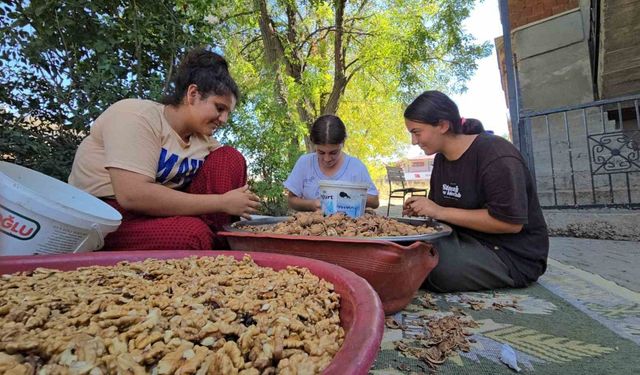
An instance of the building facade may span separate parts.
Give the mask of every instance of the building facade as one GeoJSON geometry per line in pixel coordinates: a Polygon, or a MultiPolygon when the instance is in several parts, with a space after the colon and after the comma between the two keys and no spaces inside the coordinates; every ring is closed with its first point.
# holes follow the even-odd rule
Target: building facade
{"type": "MultiPolygon", "coordinates": [[[[508,4],[515,81],[520,116],[518,126],[530,146],[529,152],[541,202],[545,207],[640,206],[640,91],[640,0],[510,0],[508,4]]],[[[496,43],[503,85],[506,89],[507,76],[502,37],[496,43]]]]}

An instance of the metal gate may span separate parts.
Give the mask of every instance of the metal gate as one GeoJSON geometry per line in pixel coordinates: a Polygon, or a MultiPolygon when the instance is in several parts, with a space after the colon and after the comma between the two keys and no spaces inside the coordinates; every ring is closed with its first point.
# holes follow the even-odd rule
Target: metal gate
{"type": "Polygon", "coordinates": [[[543,111],[520,113],[519,123],[520,149],[534,175],[541,204],[544,208],[613,207],[640,208],[640,94],[543,111]]]}

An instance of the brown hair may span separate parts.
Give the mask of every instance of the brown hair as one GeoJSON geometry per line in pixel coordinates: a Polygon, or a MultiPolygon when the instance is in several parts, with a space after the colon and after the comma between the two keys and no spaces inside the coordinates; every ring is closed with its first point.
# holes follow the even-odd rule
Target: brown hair
{"type": "Polygon", "coordinates": [[[346,138],[346,127],[339,117],[332,115],[322,115],[313,124],[310,133],[310,139],[314,145],[331,144],[342,144],[346,138]]]}
{"type": "Polygon", "coordinates": [[[404,117],[409,120],[425,124],[436,125],[442,120],[446,120],[450,123],[450,127],[449,131],[458,134],[478,134],[484,132],[484,128],[481,122],[478,120],[470,118],[463,119],[460,115],[457,105],[446,95],[439,91],[432,90],[424,92],[415,99],[406,109],[404,113],[404,117]]]}
{"type": "Polygon", "coordinates": [[[172,92],[162,98],[161,103],[171,105],[181,105],[188,88],[191,84],[197,85],[198,91],[202,95],[203,99],[211,95],[233,95],[238,101],[239,97],[239,91],[235,82],[229,73],[227,61],[217,53],[200,48],[196,48],[188,52],[186,56],[182,59],[176,72],[172,79],[172,92]]]}

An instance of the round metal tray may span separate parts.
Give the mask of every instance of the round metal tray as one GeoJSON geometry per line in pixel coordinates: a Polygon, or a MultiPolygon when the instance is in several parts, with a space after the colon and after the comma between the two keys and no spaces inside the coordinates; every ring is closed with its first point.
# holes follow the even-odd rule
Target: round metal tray
{"type": "MultiPolygon", "coordinates": [[[[317,237],[336,238],[362,239],[371,240],[388,241],[400,243],[419,241],[431,241],[451,234],[452,228],[446,224],[437,221],[429,218],[389,217],[391,219],[415,226],[419,226],[424,225],[433,227],[439,231],[435,233],[417,235],[397,236],[371,237],[356,236],[358,237],[341,237],[319,236],[317,237]]],[[[224,229],[231,232],[240,232],[257,233],[241,228],[247,226],[273,225],[287,220],[291,218],[290,216],[280,216],[268,217],[260,216],[262,217],[250,220],[242,220],[234,223],[229,226],[225,226],[224,229]]],[[[269,232],[259,232],[262,234],[269,234],[269,232]]]]}

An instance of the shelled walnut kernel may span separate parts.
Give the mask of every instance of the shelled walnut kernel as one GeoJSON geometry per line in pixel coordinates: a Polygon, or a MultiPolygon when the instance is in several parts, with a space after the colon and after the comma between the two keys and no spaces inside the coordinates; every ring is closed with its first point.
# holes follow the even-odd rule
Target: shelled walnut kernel
{"type": "Polygon", "coordinates": [[[123,262],[111,267],[88,267],[68,272],[40,268],[32,272],[3,275],[0,279],[0,374],[196,374],[316,374],[326,367],[340,348],[344,335],[339,316],[339,296],[333,290],[333,285],[315,276],[306,269],[292,267],[279,271],[257,266],[247,255],[241,262],[226,256],[147,261],[136,263],[123,262]]]}
{"type": "Polygon", "coordinates": [[[431,226],[406,224],[397,220],[369,213],[357,218],[352,218],[341,212],[326,217],[319,212],[299,212],[289,219],[276,224],[256,225],[242,225],[238,227],[246,231],[291,235],[346,237],[381,237],[408,236],[437,233],[438,229],[431,226]]]}

